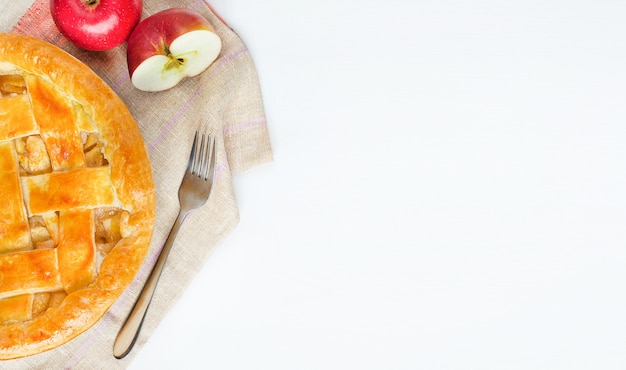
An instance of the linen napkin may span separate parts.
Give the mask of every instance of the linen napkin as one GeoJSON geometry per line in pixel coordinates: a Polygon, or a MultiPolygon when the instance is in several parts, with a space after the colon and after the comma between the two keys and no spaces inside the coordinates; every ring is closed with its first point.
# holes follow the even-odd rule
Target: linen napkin
{"type": "Polygon", "coordinates": [[[125,44],[107,52],[88,52],[77,48],[59,33],[50,15],[49,0],[32,0],[26,5],[21,1],[2,5],[0,21],[4,20],[1,31],[35,36],[58,46],[75,56],[93,69],[124,101],[139,124],[152,163],[157,199],[157,215],[152,243],[145,262],[135,280],[104,317],[90,329],[70,342],[54,350],[21,359],[0,362],[0,368],[7,369],[121,369],[126,368],[205,262],[214,247],[220,243],[238,223],[239,217],[232,181],[232,175],[273,159],[257,73],[248,49],[239,37],[215,12],[207,2],[200,0],[144,1],[143,18],[162,10],[173,7],[185,7],[198,11],[212,23],[223,44],[220,55],[210,68],[198,76],[184,81],[170,90],[154,93],[141,92],[132,86],[127,69],[125,44]],[[216,184],[208,204],[187,217],[167,262],[139,337],[133,350],[126,358],[117,361],[112,354],[113,342],[145,282],[178,212],[177,190],[183,175],[195,129],[205,129],[217,138],[216,184]]]}

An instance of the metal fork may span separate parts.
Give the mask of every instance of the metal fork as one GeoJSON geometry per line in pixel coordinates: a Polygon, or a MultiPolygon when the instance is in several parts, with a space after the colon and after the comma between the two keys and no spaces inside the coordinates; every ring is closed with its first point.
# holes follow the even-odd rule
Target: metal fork
{"type": "Polygon", "coordinates": [[[157,260],[156,264],[153,268],[149,277],[132,310],[118,334],[114,344],[113,353],[116,358],[120,359],[126,356],[132,349],[136,341],[167,257],[182,223],[189,213],[205,204],[209,197],[212,187],[215,169],[215,139],[212,140],[209,134],[205,143],[205,134],[203,134],[198,148],[199,134],[196,130],[187,168],[178,191],[180,206],[179,214],[175,221],[157,260]]]}

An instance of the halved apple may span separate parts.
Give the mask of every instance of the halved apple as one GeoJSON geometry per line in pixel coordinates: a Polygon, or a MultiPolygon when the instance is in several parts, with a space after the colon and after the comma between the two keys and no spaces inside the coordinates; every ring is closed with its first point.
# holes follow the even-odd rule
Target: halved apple
{"type": "Polygon", "coordinates": [[[145,19],[138,24],[129,37],[127,47],[127,61],[132,83],[137,88],[144,91],[161,91],[173,87],[186,77],[196,76],[208,68],[217,58],[221,50],[221,40],[208,20],[200,14],[192,10],[180,8],[171,8],[155,14],[145,19]]]}

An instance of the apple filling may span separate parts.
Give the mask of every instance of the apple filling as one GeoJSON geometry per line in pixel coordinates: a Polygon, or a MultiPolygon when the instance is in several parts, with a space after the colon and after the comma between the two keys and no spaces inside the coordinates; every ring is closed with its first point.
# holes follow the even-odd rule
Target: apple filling
{"type": "Polygon", "coordinates": [[[127,211],[117,208],[99,208],[94,210],[95,240],[96,248],[100,258],[104,258],[121,239],[127,235],[127,231],[129,215],[127,211]]]}
{"type": "Polygon", "coordinates": [[[34,249],[50,249],[55,247],[58,243],[58,212],[48,214],[29,217],[29,225],[32,245],[34,249]]]}
{"type": "Polygon", "coordinates": [[[83,150],[85,157],[85,163],[87,167],[98,167],[108,165],[108,161],[106,159],[104,155],[104,148],[105,146],[103,142],[101,142],[97,134],[93,133],[82,133],[83,143],[83,150]]]}
{"type": "Polygon", "coordinates": [[[20,173],[23,175],[34,175],[51,172],[51,163],[43,139],[38,135],[32,135],[14,140],[20,166],[20,173]]]}
{"type": "Polygon", "coordinates": [[[21,95],[26,94],[27,90],[25,81],[22,75],[15,74],[8,74],[4,75],[0,75],[0,96],[10,96],[21,95]]]}
{"type": "Polygon", "coordinates": [[[44,313],[47,309],[54,308],[58,307],[68,294],[64,291],[58,291],[56,292],[51,292],[37,293],[33,294],[32,313],[32,319],[44,313]]]}

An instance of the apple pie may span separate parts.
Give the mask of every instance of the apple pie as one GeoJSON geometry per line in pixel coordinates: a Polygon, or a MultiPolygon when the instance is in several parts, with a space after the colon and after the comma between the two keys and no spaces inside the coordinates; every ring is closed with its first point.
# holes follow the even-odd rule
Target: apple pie
{"type": "Polygon", "coordinates": [[[35,354],[62,345],[86,330],[100,319],[134,278],[146,255],[151,239],[155,214],[155,199],[151,168],[139,128],[122,100],[88,67],[59,48],[35,38],[11,34],[0,34],[0,192],[2,199],[0,210],[0,359],[10,359],[35,354]]]}

